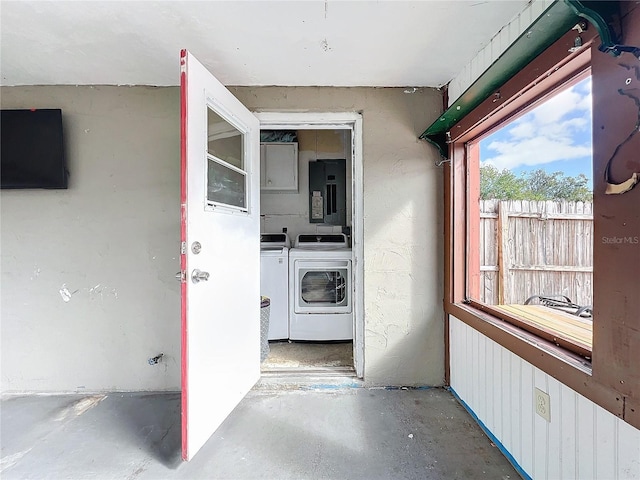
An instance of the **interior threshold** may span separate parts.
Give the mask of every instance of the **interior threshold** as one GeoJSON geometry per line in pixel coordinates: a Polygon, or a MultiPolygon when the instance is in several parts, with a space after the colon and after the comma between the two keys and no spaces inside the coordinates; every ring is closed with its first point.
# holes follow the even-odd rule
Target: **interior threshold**
{"type": "Polygon", "coordinates": [[[345,367],[333,367],[327,368],[286,369],[262,371],[260,380],[252,390],[264,392],[286,390],[325,390],[330,391],[338,389],[359,388],[363,386],[363,381],[357,377],[354,369],[345,367]]]}
{"type": "Polygon", "coordinates": [[[328,376],[344,376],[353,377],[357,376],[353,367],[315,367],[311,366],[309,367],[277,367],[264,369],[261,371],[261,375],[270,377],[277,376],[283,376],[292,375],[296,376],[303,375],[328,376]]]}

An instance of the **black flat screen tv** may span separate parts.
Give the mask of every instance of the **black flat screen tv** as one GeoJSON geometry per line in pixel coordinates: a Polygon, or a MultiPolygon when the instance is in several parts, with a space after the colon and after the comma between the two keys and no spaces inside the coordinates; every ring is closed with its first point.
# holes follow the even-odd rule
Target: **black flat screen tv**
{"type": "Polygon", "coordinates": [[[66,167],[63,138],[62,111],[58,109],[0,110],[0,181],[2,189],[22,189],[31,188],[64,189],[68,188],[68,173],[66,167]]]}

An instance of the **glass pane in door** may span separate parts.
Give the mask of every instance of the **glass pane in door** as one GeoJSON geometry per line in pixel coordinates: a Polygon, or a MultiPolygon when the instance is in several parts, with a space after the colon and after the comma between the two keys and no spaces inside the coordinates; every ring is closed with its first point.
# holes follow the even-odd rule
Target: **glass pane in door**
{"type": "Polygon", "coordinates": [[[207,196],[208,201],[242,208],[246,208],[246,174],[229,168],[224,165],[209,158],[208,163],[208,173],[207,196]]]}
{"type": "Polygon", "coordinates": [[[244,135],[210,108],[207,108],[207,197],[208,203],[223,205],[243,209],[247,209],[247,174],[243,159],[243,153],[244,135]]]}
{"type": "Polygon", "coordinates": [[[208,108],[207,143],[207,153],[241,170],[245,170],[243,163],[243,151],[244,135],[210,108],[208,108]]]}

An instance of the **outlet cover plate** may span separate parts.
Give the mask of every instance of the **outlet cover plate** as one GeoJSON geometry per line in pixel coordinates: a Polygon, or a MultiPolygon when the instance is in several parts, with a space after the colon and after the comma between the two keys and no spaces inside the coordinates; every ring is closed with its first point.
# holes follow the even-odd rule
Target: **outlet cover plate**
{"type": "Polygon", "coordinates": [[[549,422],[550,422],[550,398],[548,394],[537,388],[534,388],[534,404],[536,413],[549,422]]]}

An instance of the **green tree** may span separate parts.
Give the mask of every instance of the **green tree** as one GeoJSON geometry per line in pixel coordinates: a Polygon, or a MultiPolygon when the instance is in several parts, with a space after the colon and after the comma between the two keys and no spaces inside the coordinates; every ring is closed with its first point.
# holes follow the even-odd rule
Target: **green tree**
{"type": "Polygon", "coordinates": [[[480,193],[481,199],[496,199],[500,200],[521,199],[526,186],[523,179],[518,177],[512,172],[506,169],[500,171],[492,165],[481,166],[480,172],[481,176],[480,193]]]}
{"type": "Polygon", "coordinates": [[[574,177],[566,176],[561,172],[548,173],[540,169],[516,175],[508,169],[499,170],[490,164],[480,167],[481,178],[480,191],[480,199],[517,200],[559,200],[592,202],[592,193],[588,186],[588,179],[585,175],[580,174],[574,177]]]}

